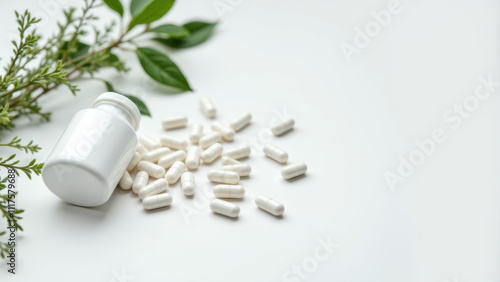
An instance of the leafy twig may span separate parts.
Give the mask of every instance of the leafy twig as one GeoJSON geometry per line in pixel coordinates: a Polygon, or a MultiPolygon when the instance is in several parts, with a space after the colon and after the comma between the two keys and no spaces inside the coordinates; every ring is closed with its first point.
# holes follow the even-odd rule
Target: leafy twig
{"type": "Polygon", "coordinates": [[[5,146],[14,148],[25,151],[25,153],[29,153],[28,152],[33,154],[37,152],[41,149],[38,145],[34,144],[32,139],[28,144],[24,145],[19,144],[22,140],[17,136],[16,136],[8,143],[4,144],[0,144],[0,146],[5,146]]]}

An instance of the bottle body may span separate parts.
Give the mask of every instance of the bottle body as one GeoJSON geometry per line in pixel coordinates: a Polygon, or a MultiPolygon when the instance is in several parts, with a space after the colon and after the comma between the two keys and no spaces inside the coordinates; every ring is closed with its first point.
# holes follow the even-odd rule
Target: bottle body
{"type": "Polygon", "coordinates": [[[138,143],[137,137],[134,129],[129,122],[118,113],[97,107],[83,110],[76,113],[65,130],[47,159],[42,172],[42,178],[48,188],[56,195],[65,201],[72,204],[89,207],[102,205],[109,199],[132,158],[138,143]]]}

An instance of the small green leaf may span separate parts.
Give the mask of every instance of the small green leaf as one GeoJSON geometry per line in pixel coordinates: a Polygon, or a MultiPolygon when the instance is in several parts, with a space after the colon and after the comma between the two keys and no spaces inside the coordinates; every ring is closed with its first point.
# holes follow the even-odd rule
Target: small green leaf
{"type": "Polygon", "coordinates": [[[109,53],[108,57],[104,60],[109,64],[112,64],[118,62],[119,60],[119,59],[115,54],[109,53]]]}
{"type": "Polygon", "coordinates": [[[145,24],[153,22],[163,17],[171,8],[176,0],[132,0],[130,6],[130,10],[132,15],[132,19],[129,25],[129,30],[133,28],[136,25],[141,24],[145,24]]]}
{"type": "Polygon", "coordinates": [[[122,17],[123,17],[123,7],[120,1],[121,0],[103,0],[104,3],[110,8],[115,11],[122,17]]]}
{"type": "Polygon", "coordinates": [[[155,50],[148,48],[137,48],[136,53],[141,64],[146,73],[152,78],[157,81],[161,83],[181,90],[188,91],[192,91],[192,90],[183,74],[182,73],[175,63],[170,60],[167,56],[155,50]]]}
{"type": "Polygon", "coordinates": [[[211,23],[195,21],[193,22],[189,22],[182,26],[189,31],[190,35],[182,38],[154,38],[154,40],[173,48],[187,48],[195,46],[200,44],[207,40],[211,35],[216,23],[211,23]]]}
{"type": "Polygon", "coordinates": [[[113,92],[118,93],[114,88],[111,83],[107,81],[103,81],[105,84],[106,88],[108,92],[113,92]]]}
{"type": "MultiPolygon", "coordinates": [[[[74,48],[76,48],[76,50],[71,50],[69,57],[73,59],[81,56],[86,54],[89,51],[90,47],[90,46],[84,43],[77,41],[75,44],[74,48]]],[[[68,41],[64,41],[60,49],[66,51],[68,47],[68,41]]],[[[61,54],[60,57],[59,59],[63,58],[61,54]]]]}
{"type": "MultiPolygon", "coordinates": [[[[90,45],[77,41],[73,47],[70,51],[69,56],[70,59],[74,59],[84,55],[87,54],[90,49],[90,45]]],[[[69,43],[70,42],[66,41],[62,43],[61,50],[65,52],[68,48],[69,43]]],[[[58,57],[59,60],[61,60],[63,56],[63,53],[60,53],[58,57]]],[[[77,60],[72,64],[74,65],[78,64],[82,60],[77,60]]],[[[85,64],[86,67],[90,64],[85,64]]]]}
{"type": "Polygon", "coordinates": [[[169,38],[179,38],[188,36],[191,33],[186,28],[182,27],[172,24],[165,24],[154,28],[149,31],[150,32],[158,33],[161,34],[165,34],[169,36],[169,38]]]}
{"type": "Polygon", "coordinates": [[[151,117],[149,110],[145,104],[142,100],[135,96],[124,94],[116,91],[110,82],[106,81],[102,81],[105,83],[107,91],[110,92],[114,92],[122,95],[130,99],[138,108],[141,114],[147,116],[151,117]]]}

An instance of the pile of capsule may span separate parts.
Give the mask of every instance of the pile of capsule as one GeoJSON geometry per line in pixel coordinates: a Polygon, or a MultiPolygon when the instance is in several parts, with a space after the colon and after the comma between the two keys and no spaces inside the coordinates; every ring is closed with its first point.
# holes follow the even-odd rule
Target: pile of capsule
{"type": "MultiPolygon", "coordinates": [[[[245,177],[251,174],[251,166],[237,160],[250,156],[251,150],[248,145],[243,145],[230,149],[224,149],[220,141],[232,142],[236,133],[251,123],[251,113],[244,113],[231,120],[228,126],[215,121],[211,125],[211,132],[203,136],[203,126],[198,123],[192,125],[189,135],[190,147],[187,140],[163,134],[159,140],[148,136],[139,136],[139,145],[119,183],[120,187],[125,190],[132,190],[142,201],[143,207],[147,210],[157,209],[171,205],[173,198],[167,191],[168,187],[180,180],[183,193],[188,197],[193,196],[195,192],[195,178],[193,173],[188,171],[197,169],[201,161],[207,164],[213,163],[220,156],[222,165],[219,169],[210,171],[207,175],[208,180],[216,184],[213,190],[215,197],[210,203],[210,207],[213,212],[230,217],[235,218],[239,216],[240,206],[222,199],[233,199],[244,198],[245,190],[243,186],[239,185],[240,177],[245,177]]],[[[276,216],[281,216],[284,212],[284,205],[265,195],[260,195],[255,198],[255,204],[261,209],[276,216]]],[[[284,165],[288,160],[288,154],[283,150],[271,144],[266,144],[263,149],[264,154],[269,158],[284,165]]],[[[285,166],[281,172],[283,178],[287,180],[306,174],[307,168],[306,163],[296,163],[285,166]]],[[[162,126],[166,131],[186,127],[188,121],[186,116],[174,116],[162,120],[162,126]]],[[[272,125],[271,129],[274,135],[279,136],[291,130],[294,126],[294,120],[290,118],[285,118],[272,125]]],[[[211,100],[207,97],[202,97],[200,101],[200,109],[207,118],[215,118],[216,110],[211,100]]]]}

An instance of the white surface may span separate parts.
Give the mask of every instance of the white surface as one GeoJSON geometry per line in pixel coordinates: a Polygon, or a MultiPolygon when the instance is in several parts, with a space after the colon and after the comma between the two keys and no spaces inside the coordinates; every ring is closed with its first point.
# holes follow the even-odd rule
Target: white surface
{"type": "MultiPolygon", "coordinates": [[[[202,165],[196,173],[197,189],[194,199],[185,198],[178,184],[169,189],[175,199],[170,209],[145,213],[136,196],[117,189],[108,204],[98,208],[86,209],[65,204],[47,190],[39,177],[32,181],[20,180],[20,207],[26,209],[23,225],[26,232],[19,233],[18,274],[12,277],[3,263],[0,267],[0,281],[227,281],[281,281],[283,274],[294,266],[310,263],[320,241],[330,237],[339,246],[314,268],[306,281],[421,281],[430,282],[459,281],[499,281],[499,191],[499,100],[498,93],[481,102],[478,108],[455,129],[441,115],[473,93],[481,76],[492,74],[496,81],[500,80],[499,55],[498,1],[400,1],[404,9],[348,64],[339,47],[342,42],[352,43],[356,27],[363,27],[372,20],[371,11],[380,11],[389,1],[279,1],[219,1],[237,6],[224,14],[213,38],[202,46],[170,54],[187,76],[196,92],[179,95],[166,95],[142,73],[134,56],[128,62],[131,72],[125,75],[103,73],[119,90],[144,96],[154,116],[143,120],[140,133],[162,134],[160,119],[165,116],[186,114],[191,122],[209,123],[198,109],[197,100],[202,95],[211,96],[218,109],[217,121],[227,122],[242,111],[250,111],[254,118],[251,125],[237,134],[232,146],[249,140],[255,150],[247,163],[252,165],[253,175],[241,182],[247,190],[238,221],[215,215],[208,209],[208,197],[201,192],[207,185],[206,172],[220,164],[202,165]],[[414,140],[428,138],[437,127],[443,129],[447,137],[414,173],[393,192],[385,182],[384,172],[397,169],[400,155],[406,157],[416,149],[414,140]],[[306,178],[289,183],[280,177],[281,165],[264,157],[259,149],[269,141],[290,152],[290,162],[304,161],[310,166],[306,178]],[[262,192],[285,204],[285,218],[278,219],[257,209],[252,199],[262,192]],[[288,115],[296,118],[296,130],[279,138],[273,137],[266,128],[277,115],[288,115]],[[117,279],[122,271],[134,280],[117,279]],[[182,209],[195,213],[186,219],[182,209]]],[[[105,88],[98,82],[81,83],[82,92],[75,99],[63,87],[41,101],[46,111],[53,111],[53,122],[18,126],[16,133],[25,139],[34,138],[44,149],[37,157],[44,160],[74,111],[87,107],[105,88]]],[[[42,14],[48,1],[3,1],[0,11],[1,31],[0,51],[3,63],[10,54],[7,38],[14,31],[12,10],[29,8],[42,14]]],[[[168,19],[176,23],[195,18],[217,19],[213,1],[178,1],[168,19]]],[[[43,32],[49,32],[61,14],[57,3],[43,32]]],[[[188,128],[172,133],[187,138],[188,128]]],[[[2,139],[7,140],[12,134],[3,134],[2,139]]]]}

